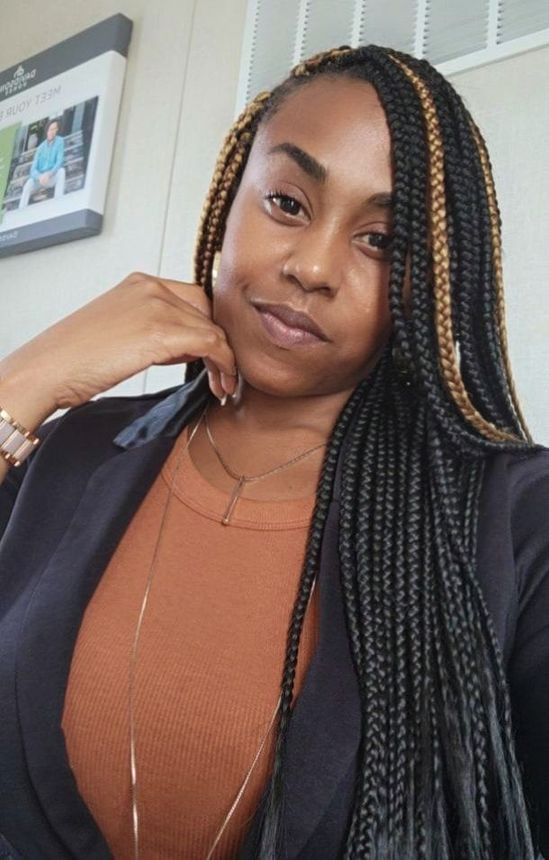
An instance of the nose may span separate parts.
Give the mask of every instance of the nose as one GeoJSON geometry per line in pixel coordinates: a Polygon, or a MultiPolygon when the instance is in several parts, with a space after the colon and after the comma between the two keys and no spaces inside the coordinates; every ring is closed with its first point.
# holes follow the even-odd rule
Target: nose
{"type": "Polygon", "coordinates": [[[282,268],[282,273],[284,277],[296,282],[306,291],[321,290],[330,295],[337,292],[342,277],[336,242],[327,237],[327,232],[308,228],[298,237],[288,253],[282,268]]]}

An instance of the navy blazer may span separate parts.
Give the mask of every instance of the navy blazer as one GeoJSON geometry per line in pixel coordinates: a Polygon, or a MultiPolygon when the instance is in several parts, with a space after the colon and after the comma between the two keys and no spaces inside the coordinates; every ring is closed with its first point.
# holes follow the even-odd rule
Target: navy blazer
{"type": "MultiPolygon", "coordinates": [[[[61,721],[71,659],[83,613],[121,537],[185,424],[205,405],[209,392],[205,371],[192,382],[150,394],[129,397],[103,396],[42,424],[37,433],[43,441],[19,468],[11,468],[0,488],[0,840],[0,858],[32,860],[113,860],[107,844],[79,792],[67,755],[61,721]]],[[[481,498],[478,535],[478,574],[502,650],[511,688],[519,754],[534,827],[549,858],[549,528],[549,447],[529,455],[498,453],[488,458],[481,498]]],[[[359,692],[347,638],[338,567],[338,514],[342,453],[323,538],[319,579],[319,640],[293,708],[286,766],[285,860],[334,860],[341,856],[350,813],[360,734],[359,692]]],[[[236,860],[253,860],[264,792],[236,860]]]]}

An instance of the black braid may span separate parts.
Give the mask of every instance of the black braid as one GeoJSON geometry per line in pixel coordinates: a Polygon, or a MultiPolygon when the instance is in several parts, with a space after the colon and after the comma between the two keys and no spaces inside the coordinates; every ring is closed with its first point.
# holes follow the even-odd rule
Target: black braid
{"type": "Polygon", "coordinates": [[[482,240],[489,234],[490,224],[485,187],[479,162],[476,156],[467,120],[470,115],[456,91],[446,85],[441,93],[440,86],[446,79],[427,62],[414,59],[408,64],[429,82],[446,143],[445,154],[449,168],[447,172],[448,194],[453,203],[451,214],[456,219],[455,241],[451,243],[453,278],[457,284],[458,271],[464,275],[455,294],[456,332],[459,339],[462,359],[462,372],[468,389],[483,414],[497,422],[499,414],[508,415],[506,429],[513,430],[514,414],[510,409],[507,390],[502,367],[501,349],[495,325],[494,293],[489,287],[493,272],[491,262],[491,245],[482,240]],[[480,321],[477,312],[480,304],[482,315],[480,321]],[[458,258],[463,260],[459,269],[458,258]],[[452,139],[455,145],[447,145],[452,139]],[[496,401],[496,410],[491,404],[496,401]]]}
{"type": "MultiPolygon", "coordinates": [[[[307,605],[319,563],[320,548],[339,455],[342,459],[338,546],[346,626],[360,693],[362,728],[355,793],[342,855],[345,860],[402,860],[406,858],[482,860],[533,860],[536,851],[515,754],[508,689],[501,651],[476,572],[477,522],[486,458],[498,451],[536,452],[541,446],[530,443],[513,409],[496,320],[491,228],[484,177],[464,104],[448,82],[427,62],[381,46],[370,45],[307,63],[274,89],[248,127],[250,147],[259,125],[268,122],[293,91],[324,74],[368,81],[375,87],[388,119],[394,158],[394,219],[389,301],[394,328],[389,342],[372,372],[355,389],[336,420],[326,450],[297,598],[289,625],[275,757],[260,830],[259,860],[280,858],[284,816],[283,767],[300,638],[307,605]],[[429,155],[424,118],[416,89],[393,58],[398,57],[425,82],[434,99],[443,141],[453,328],[459,339],[461,374],[473,406],[499,429],[514,434],[516,441],[496,441],[480,433],[450,397],[441,374],[435,320],[427,202],[429,155]],[[410,314],[404,308],[403,289],[407,257],[410,261],[412,297],[410,314]],[[404,375],[394,357],[402,355],[409,369],[404,375]]],[[[194,379],[204,366],[201,360],[188,364],[187,379],[194,379]]],[[[249,148],[240,160],[243,169],[249,148]]]]}

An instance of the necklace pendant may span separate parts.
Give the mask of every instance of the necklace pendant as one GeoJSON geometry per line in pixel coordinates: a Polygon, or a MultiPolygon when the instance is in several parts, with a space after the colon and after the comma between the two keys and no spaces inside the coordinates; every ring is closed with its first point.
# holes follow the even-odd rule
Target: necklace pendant
{"type": "Polygon", "coordinates": [[[241,475],[237,483],[233,489],[229,503],[222,520],[222,525],[228,525],[230,521],[230,517],[239,496],[240,491],[245,481],[245,476],[241,475]]]}

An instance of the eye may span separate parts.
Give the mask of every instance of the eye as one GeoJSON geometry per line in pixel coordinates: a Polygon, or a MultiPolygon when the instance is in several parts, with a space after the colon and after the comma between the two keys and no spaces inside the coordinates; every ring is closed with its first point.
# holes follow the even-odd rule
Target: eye
{"type": "MultiPolygon", "coordinates": [[[[377,256],[390,257],[394,235],[372,231],[361,235],[372,238],[373,244],[369,245],[370,249],[380,252],[377,256]]],[[[273,190],[264,195],[264,199],[271,201],[278,200],[282,202],[273,204],[286,215],[297,216],[299,212],[293,211],[287,211],[284,207],[289,203],[291,207],[292,205],[298,209],[303,209],[302,204],[295,198],[282,192],[281,190],[273,190]]]]}
{"type": "Polygon", "coordinates": [[[279,190],[274,190],[267,193],[263,198],[267,200],[279,200],[283,202],[281,204],[275,203],[275,206],[285,214],[292,215],[297,215],[297,212],[288,212],[283,207],[284,203],[287,203],[288,201],[298,207],[299,210],[303,208],[297,199],[284,193],[279,190]]]}
{"type": "Polygon", "coordinates": [[[394,238],[392,234],[387,234],[379,232],[370,232],[363,235],[373,240],[373,244],[368,245],[371,249],[380,251],[385,256],[389,256],[391,252],[394,238]]]}

